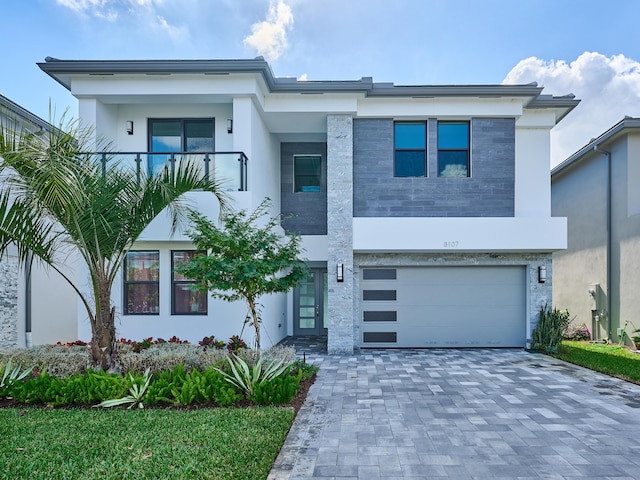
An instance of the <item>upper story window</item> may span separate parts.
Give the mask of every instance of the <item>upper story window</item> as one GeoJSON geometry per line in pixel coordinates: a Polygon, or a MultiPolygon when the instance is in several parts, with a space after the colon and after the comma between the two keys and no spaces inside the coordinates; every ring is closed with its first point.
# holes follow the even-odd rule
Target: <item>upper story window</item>
{"type": "MultiPolygon", "coordinates": [[[[214,137],[214,118],[206,119],[149,119],[149,152],[215,152],[214,137]]],[[[167,155],[149,155],[149,172],[157,172],[165,163],[168,159],[167,155]]]]}
{"type": "Polygon", "coordinates": [[[294,155],[293,159],[294,169],[294,192],[320,192],[321,188],[321,155],[294,155]]]}
{"type": "Polygon", "coordinates": [[[126,256],[124,262],[124,315],[139,314],[159,314],[159,251],[129,251],[126,256]]]}
{"type": "Polygon", "coordinates": [[[396,122],[394,126],[395,157],[394,168],[394,177],[426,177],[426,122],[396,122]]]}
{"type": "Polygon", "coordinates": [[[456,122],[438,122],[438,177],[470,177],[469,122],[454,121],[456,122]]]}
{"type": "Polygon", "coordinates": [[[182,314],[207,315],[207,293],[192,289],[196,282],[188,279],[182,275],[175,272],[175,267],[183,263],[190,261],[196,253],[205,253],[203,252],[196,252],[192,250],[184,251],[171,251],[172,259],[172,315],[182,314]]]}

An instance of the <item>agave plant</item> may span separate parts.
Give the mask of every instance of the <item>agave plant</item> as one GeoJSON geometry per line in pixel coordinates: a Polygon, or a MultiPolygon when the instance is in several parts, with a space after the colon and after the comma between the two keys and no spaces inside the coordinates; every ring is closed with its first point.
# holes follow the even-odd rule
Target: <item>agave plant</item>
{"type": "Polygon", "coordinates": [[[142,383],[137,383],[130,372],[129,376],[132,386],[129,390],[130,394],[118,399],[106,400],[93,407],[100,407],[107,408],[127,404],[132,404],[126,409],[130,409],[137,405],[139,409],[143,409],[144,405],[142,401],[145,394],[149,386],[151,378],[150,375],[150,369],[147,367],[142,379],[142,383]]]}
{"type": "Polygon", "coordinates": [[[21,371],[21,365],[19,364],[12,369],[12,361],[10,358],[5,366],[4,372],[0,381],[0,389],[8,388],[14,383],[23,379],[33,370],[33,366],[25,370],[21,371]]]}
{"type": "Polygon", "coordinates": [[[249,397],[253,396],[257,385],[261,385],[277,377],[286,371],[289,366],[284,359],[274,359],[264,366],[264,357],[260,356],[256,363],[251,368],[246,361],[235,355],[231,354],[227,358],[232,373],[230,374],[220,369],[216,369],[224,376],[225,380],[235,386],[243,392],[249,397]]]}

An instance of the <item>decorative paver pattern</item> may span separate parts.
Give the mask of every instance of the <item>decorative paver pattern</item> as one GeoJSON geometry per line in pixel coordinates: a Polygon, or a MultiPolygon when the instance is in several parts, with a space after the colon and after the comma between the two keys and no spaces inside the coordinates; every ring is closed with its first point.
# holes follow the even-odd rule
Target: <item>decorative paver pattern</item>
{"type": "Polygon", "coordinates": [[[306,360],[319,364],[321,369],[272,469],[268,479],[367,479],[441,478],[466,479],[640,479],[640,387],[542,355],[514,349],[499,350],[483,349],[435,350],[363,350],[347,357],[306,353],[306,360]]]}

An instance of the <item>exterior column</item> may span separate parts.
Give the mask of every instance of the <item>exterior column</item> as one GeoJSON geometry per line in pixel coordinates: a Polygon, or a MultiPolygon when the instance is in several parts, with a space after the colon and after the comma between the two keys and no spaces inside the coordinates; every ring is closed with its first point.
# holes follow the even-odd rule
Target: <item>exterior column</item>
{"type": "Polygon", "coordinates": [[[18,319],[18,279],[19,271],[17,258],[11,255],[5,254],[0,260],[0,276],[3,280],[0,284],[0,349],[10,348],[14,348],[18,346],[18,331],[17,327],[18,319]]]}
{"type": "Polygon", "coordinates": [[[354,283],[353,258],[353,118],[349,115],[328,115],[327,120],[327,223],[328,245],[328,335],[327,349],[329,354],[352,354],[355,342],[354,333],[354,283]],[[337,282],[337,266],[343,264],[343,282],[337,282]]]}

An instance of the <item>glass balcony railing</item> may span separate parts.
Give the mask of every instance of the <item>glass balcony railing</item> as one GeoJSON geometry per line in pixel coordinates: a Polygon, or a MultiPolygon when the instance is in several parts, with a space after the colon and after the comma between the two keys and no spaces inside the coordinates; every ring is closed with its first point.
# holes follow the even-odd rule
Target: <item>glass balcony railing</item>
{"type": "Polygon", "coordinates": [[[247,156],[242,152],[147,152],[101,152],[88,154],[98,162],[102,163],[103,169],[116,162],[123,168],[130,168],[135,171],[139,179],[148,176],[158,174],[166,165],[173,171],[178,168],[181,162],[190,161],[199,169],[204,177],[220,182],[224,191],[247,191],[247,156]]]}

